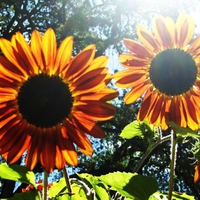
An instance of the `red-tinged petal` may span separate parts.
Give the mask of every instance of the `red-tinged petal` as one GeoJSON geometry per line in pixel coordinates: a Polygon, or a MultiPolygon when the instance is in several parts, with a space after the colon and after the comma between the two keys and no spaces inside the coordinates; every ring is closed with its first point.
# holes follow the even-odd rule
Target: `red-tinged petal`
{"type": "Polygon", "coordinates": [[[137,119],[141,121],[142,121],[147,118],[148,118],[148,115],[151,110],[152,105],[153,106],[158,94],[157,91],[153,91],[153,87],[150,86],[147,90],[142,101],[141,105],[139,110],[137,119]]]}
{"type": "Polygon", "coordinates": [[[33,129],[31,132],[32,132],[31,140],[30,143],[26,157],[26,160],[25,160],[27,168],[30,170],[33,170],[35,167],[39,159],[39,154],[41,151],[43,145],[43,141],[41,137],[40,136],[42,131],[37,130],[37,131],[33,129]]]}
{"type": "Polygon", "coordinates": [[[151,111],[149,113],[149,122],[155,125],[160,125],[161,120],[160,116],[161,117],[162,108],[164,99],[163,100],[163,96],[162,94],[158,94],[157,97],[154,102],[152,102],[150,103],[154,106],[151,107],[151,111]]]}
{"type": "Polygon", "coordinates": [[[90,141],[86,135],[86,134],[79,130],[77,126],[76,128],[76,125],[71,122],[67,120],[65,121],[64,122],[64,126],[66,127],[68,135],[71,141],[76,144],[81,151],[86,155],[92,155],[93,151],[90,141]]]}
{"type": "Polygon", "coordinates": [[[190,115],[194,121],[198,124],[200,121],[200,111],[198,103],[197,105],[196,103],[193,99],[191,94],[190,93],[186,93],[185,96],[186,101],[188,105],[188,110],[189,108],[190,115]]]}
{"type": "Polygon", "coordinates": [[[53,29],[49,28],[44,34],[43,38],[42,39],[42,48],[44,56],[45,64],[45,72],[46,72],[50,75],[54,74],[53,73],[54,64],[57,52],[57,48],[56,37],[54,32],[53,29]]]}
{"type": "Polygon", "coordinates": [[[61,127],[59,127],[60,133],[57,135],[56,140],[60,150],[61,150],[64,159],[69,165],[76,166],[78,163],[78,157],[73,144],[71,140],[69,139],[67,131],[65,127],[63,126],[61,127]]]}
{"type": "Polygon", "coordinates": [[[195,118],[191,112],[193,112],[193,110],[191,111],[189,110],[189,106],[188,108],[190,102],[188,102],[188,101],[185,97],[184,95],[182,99],[183,104],[187,119],[187,123],[188,127],[192,129],[192,130],[196,130],[198,129],[198,125],[197,122],[192,118],[195,118]]]}
{"type": "Polygon", "coordinates": [[[65,166],[65,161],[63,157],[63,155],[61,151],[57,145],[56,148],[56,152],[55,161],[55,165],[59,171],[60,170],[63,169],[65,166]]]}
{"type": "MultiPolygon", "coordinates": [[[[15,147],[15,144],[19,141],[21,136],[21,132],[24,132],[25,128],[26,130],[27,124],[23,123],[19,123],[21,124],[17,124],[13,126],[11,126],[11,127],[7,132],[7,133],[2,136],[4,137],[1,137],[0,143],[0,147],[2,147],[0,153],[1,154],[8,152],[14,145],[15,147]]],[[[26,133],[22,135],[27,135],[26,133]]]]}
{"type": "Polygon", "coordinates": [[[1,87],[4,87],[17,88],[17,87],[19,83],[15,82],[11,79],[2,75],[0,75],[0,81],[1,87]]]}
{"type": "Polygon", "coordinates": [[[200,35],[198,35],[192,42],[189,47],[188,46],[187,52],[196,57],[197,51],[199,51],[200,43],[200,35]]]}
{"type": "Polygon", "coordinates": [[[143,70],[128,70],[130,69],[126,70],[116,73],[114,78],[116,78],[114,79],[118,81],[115,83],[117,87],[126,88],[132,87],[136,87],[141,84],[144,83],[148,76],[147,72],[146,72],[143,70]]]}
{"type": "Polygon", "coordinates": [[[106,76],[108,72],[108,69],[106,68],[98,68],[83,74],[80,78],[75,81],[73,81],[72,86],[73,88],[73,86],[79,88],[83,87],[84,88],[88,88],[93,87],[97,85],[102,81],[103,81],[106,76]]]}
{"type": "Polygon", "coordinates": [[[42,36],[38,31],[34,30],[32,33],[31,38],[31,42],[30,46],[34,57],[36,61],[38,66],[38,71],[39,69],[43,70],[44,68],[44,58],[42,50],[42,36]]]}
{"type": "Polygon", "coordinates": [[[125,95],[124,100],[126,104],[130,104],[133,103],[143,95],[146,91],[150,85],[150,82],[148,81],[146,81],[144,82],[137,87],[133,88],[132,90],[125,95]]]}
{"type": "Polygon", "coordinates": [[[58,50],[57,54],[54,68],[52,69],[54,74],[57,71],[58,74],[62,72],[69,62],[70,62],[72,54],[73,41],[73,37],[68,37],[64,39],[60,45],[58,49],[58,50]]]}
{"type": "Polygon", "coordinates": [[[88,101],[84,101],[80,103],[79,102],[76,106],[75,104],[75,109],[76,111],[80,111],[82,112],[90,118],[94,120],[101,121],[109,120],[109,119],[113,118],[114,115],[116,111],[116,109],[113,105],[106,103],[102,102],[88,101]],[[87,109],[90,107],[92,109],[87,109]]]}
{"type": "Polygon", "coordinates": [[[98,138],[102,138],[106,135],[105,134],[102,128],[96,124],[96,122],[87,118],[88,117],[83,114],[85,113],[75,112],[74,112],[72,116],[72,119],[77,126],[86,133],[94,137],[98,138]]]}
{"type": "Polygon", "coordinates": [[[183,111],[185,110],[184,107],[182,100],[182,97],[178,96],[177,99],[177,104],[176,104],[180,112],[181,120],[180,118],[180,123],[178,125],[182,127],[187,127],[187,123],[186,119],[187,121],[186,113],[183,111]]]}
{"type": "MultiPolygon", "coordinates": [[[[84,90],[88,92],[90,91],[94,91],[99,89],[102,88],[106,87],[106,83],[105,85],[104,81],[107,75],[106,73],[107,71],[107,68],[105,73],[104,70],[106,68],[98,68],[100,69],[93,70],[89,72],[88,73],[83,75],[80,79],[78,79],[72,83],[72,88],[74,88],[79,92],[84,90]]],[[[75,90],[74,93],[75,94],[76,94],[75,90]]]]}
{"type": "Polygon", "coordinates": [[[28,148],[31,137],[25,133],[25,130],[21,132],[21,136],[19,140],[13,145],[12,149],[10,149],[8,154],[7,157],[7,162],[10,164],[16,163],[22,156],[22,155],[25,151],[28,148]]]}
{"type": "Polygon", "coordinates": [[[16,47],[16,49],[20,58],[19,58],[18,62],[19,62],[21,66],[24,66],[23,69],[26,69],[27,72],[32,75],[38,74],[38,67],[32,54],[31,49],[27,42],[25,41],[24,37],[21,33],[17,32],[14,38],[16,40],[14,40],[16,47]]]}
{"type": "Polygon", "coordinates": [[[137,69],[142,69],[144,70],[149,68],[150,61],[148,60],[150,59],[140,58],[136,58],[138,57],[132,54],[127,54],[127,53],[125,54],[121,54],[119,57],[119,61],[120,61],[122,66],[126,68],[137,69]]]}
{"type": "Polygon", "coordinates": [[[87,68],[91,63],[94,58],[95,52],[95,45],[91,45],[87,47],[77,55],[73,58],[67,69],[65,73],[65,79],[67,80],[76,79],[78,75],[82,74],[87,68]]]}
{"type": "Polygon", "coordinates": [[[53,131],[49,128],[47,131],[43,130],[42,132],[42,136],[39,137],[43,137],[43,144],[42,149],[40,153],[40,160],[41,164],[45,170],[49,173],[50,173],[54,170],[55,166],[55,160],[56,150],[56,146],[55,139],[53,131]]]}
{"type": "MultiPolygon", "coordinates": [[[[16,72],[17,71],[22,78],[23,76],[25,80],[26,79],[28,78],[28,74],[25,69],[22,68],[22,66],[20,66],[19,61],[18,63],[19,57],[18,52],[16,51],[14,47],[13,47],[11,42],[5,39],[1,38],[0,40],[1,44],[1,49],[6,58],[16,67],[13,67],[13,71],[11,68],[8,69],[14,72],[16,72]]],[[[5,63],[3,64],[6,68],[8,66],[5,66],[5,63]]],[[[4,61],[7,62],[8,64],[8,61],[4,61]]]]}
{"type": "Polygon", "coordinates": [[[174,21],[170,18],[165,18],[161,16],[154,18],[154,22],[153,20],[154,26],[154,33],[156,37],[159,41],[164,47],[165,49],[168,48],[173,48],[175,44],[175,25],[174,21]]]}
{"type": "Polygon", "coordinates": [[[90,71],[96,69],[100,67],[106,67],[106,66],[108,62],[108,57],[106,56],[100,56],[98,57],[93,60],[88,68],[85,72],[90,71]]]}
{"type": "Polygon", "coordinates": [[[116,90],[108,88],[105,88],[101,90],[96,92],[88,92],[83,95],[77,96],[76,95],[76,100],[79,101],[85,101],[89,100],[94,101],[106,101],[111,100],[117,97],[119,93],[116,90]]]}
{"type": "Polygon", "coordinates": [[[178,18],[177,21],[176,25],[177,27],[177,44],[179,48],[182,48],[186,46],[190,41],[194,33],[194,31],[195,25],[193,20],[192,17],[188,16],[184,13],[181,13],[178,18]]]}
{"type": "Polygon", "coordinates": [[[13,85],[16,81],[19,84],[24,78],[21,74],[21,73],[16,67],[15,68],[13,64],[8,61],[5,57],[1,56],[0,57],[0,68],[2,75],[5,75],[3,76],[7,77],[13,81],[13,85]]]}
{"type": "Polygon", "coordinates": [[[134,54],[138,56],[139,57],[143,58],[147,57],[150,58],[152,57],[152,53],[143,45],[133,40],[125,38],[124,41],[125,46],[134,54]]]}
{"type": "Polygon", "coordinates": [[[139,38],[142,42],[150,51],[154,52],[158,52],[162,49],[161,46],[161,45],[157,40],[153,34],[144,27],[142,26],[138,26],[137,29],[137,34],[139,38]]]}

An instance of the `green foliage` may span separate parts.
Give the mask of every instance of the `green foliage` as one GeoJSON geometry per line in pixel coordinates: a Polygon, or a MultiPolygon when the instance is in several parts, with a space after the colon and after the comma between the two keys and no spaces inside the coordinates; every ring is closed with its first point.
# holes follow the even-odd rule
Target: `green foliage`
{"type": "Polygon", "coordinates": [[[38,196],[37,191],[28,191],[25,193],[18,193],[14,195],[14,196],[10,198],[2,199],[0,200],[40,200],[38,196]]]}
{"type": "Polygon", "coordinates": [[[149,197],[158,189],[158,185],[155,179],[149,177],[145,177],[138,174],[127,173],[123,172],[113,172],[115,173],[110,173],[106,175],[102,175],[99,179],[106,183],[106,184],[111,186],[115,188],[119,193],[126,197],[131,198],[137,200],[148,200],[149,197]]]}
{"type": "Polygon", "coordinates": [[[196,138],[200,138],[200,134],[199,136],[198,131],[194,131],[187,127],[188,128],[184,128],[179,126],[175,123],[171,121],[172,122],[168,122],[174,130],[179,137],[179,135],[181,136],[188,137],[188,136],[196,138]]]}
{"type": "MultiPolygon", "coordinates": [[[[194,196],[190,196],[184,193],[179,193],[173,192],[172,199],[173,200],[195,200],[194,196]]],[[[157,192],[153,194],[149,199],[150,200],[155,200],[159,199],[166,200],[168,199],[168,194],[163,194],[159,192],[157,192]]]]}
{"type": "Polygon", "coordinates": [[[17,181],[28,184],[33,184],[31,185],[36,186],[35,181],[35,175],[32,171],[28,171],[25,167],[17,165],[12,165],[8,166],[7,164],[3,163],[1,164],[0,165],[0,178],[10,180],[17,181]]]}
{"type": "Polygon", "coordinates": [[[130,139],[137,136],[143,138],[152,138],[152,137],[156,132],[156,128],[151,124],[150,124],[146,121],[144,121],[140,122],[136,120],[126,126],[125,127],[122,131],[123,132],[119,135],[122,137],[128,139],[130,139]]]}

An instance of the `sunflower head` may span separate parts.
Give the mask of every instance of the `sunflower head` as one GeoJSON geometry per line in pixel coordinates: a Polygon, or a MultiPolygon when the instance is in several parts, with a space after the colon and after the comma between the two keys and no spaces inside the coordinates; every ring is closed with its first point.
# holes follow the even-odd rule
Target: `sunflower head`
{"type": "Polygon", "coordinates": [[[77,156],[75,144],[85,155],[91,155],[93,151],[89,140],[87,134],[96,137],[104,138],[104,131],[95,123],[98,121],[103,121],[111,119],[115,113],[115,107],[108,102],[113,99],[118,95],[117,91],[106,87],[112,78],[106,66],[108,59],[105,55],[95,58],[96,45],[89,45],[78,54],[72,58],[73,37],[66,37],[57,48],[55,32],[50,28],[43,35],[36,30],[32,32],[30,46],[25,40],[22,34],[18,32],[12,37],[11,42],[1,37],[0,42],[0,48],[3,55],[0,56],[0,154],[10,163],[15,163],[27,150],[26,161],[26,165],[31,171],[39,160],[42,165],[47,172],[51,172],[54,168],[63,169],[66,163],[72,165],[77,165],[77,156]]]}
{"type": "Polygon", "coordinates": [[[200,77],[199,72],[199,58],[200,36],[198,37],[189,44],[194,32],[194,23],[191,17],[181,12],[176,22],[172,19],[168,17],[158,16],[153,19],[153,33],[141,25],[137,27],[137,34],[141,42],[139,42],[129,39],[124,39],[124,44],[130,51],[130,53],[121,54],[119,58],[121,63],[126,69],[115,74],[116,84],[119,87],[132,89],[126,94],[124,99],[127,104],[133,103],[138,99],[142,97],[142,101],[138,116],[138,120],[142,120],[146,119],[151,123],[164,129],[168,129],[168,122],[173,121],[182,127],[188,127],[193,130],[197,130],[200,122],[200,105],[199,99],[200,95],[199,84],[200,77]]]}

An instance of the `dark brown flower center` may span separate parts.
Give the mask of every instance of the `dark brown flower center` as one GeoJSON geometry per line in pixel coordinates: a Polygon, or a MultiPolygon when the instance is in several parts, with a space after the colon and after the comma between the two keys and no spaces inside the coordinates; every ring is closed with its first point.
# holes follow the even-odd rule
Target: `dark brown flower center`
{"type": "Polygon", "coordinates": [[[150,78],[155,87],[156,88],[161,92],[167,95],[179,95],[184,93],[188,91],[193,86],[197,76],[197,67],[194,60],[191,55],[184,51],[179,49],[169,49],[160,53],[153,59],[151,63],[149,72],[150,74],[150,78]]]}
{"type": "Polygon", "coordinates": [[[73,103],[73,98],[69,89],[68,84],[64,83],[59,76],[50,76],[46,74],[41,74],[29,78],[21,87],[18,94],[18,102],[19,110],[23,118],[27,120],[29,123],[34,125],[38,127],[45,128],[51,127],[60,123],[67,117],[71,111],[73,103]]]}

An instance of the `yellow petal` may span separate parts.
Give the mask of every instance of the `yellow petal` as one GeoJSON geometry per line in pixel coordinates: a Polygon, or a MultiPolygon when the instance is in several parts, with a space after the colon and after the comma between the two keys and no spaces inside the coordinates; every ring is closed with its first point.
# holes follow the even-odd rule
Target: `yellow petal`
{"type": "Polygon", "coordinates": [[[193,20],[192,17],[188,16],[184,13],[181,13],[178,18],[177,21],[176,25],[177,27],[177,46],[180,48],[182,48],[186,46],[190,41],[194,33],[194,31],[195,25],[193,20]]]}
{"type": "Polygon", "coordinates": [[[143,95],[146,91],[150,85],[150,82],[148,81],[143,82],[140,86],[139,84],[139,86],[134,88],[129,92],[125,95],[124,100],[126,104],[130,104],[133,103],[143,95]]]}
{"type": "Polygon", "coordinates": [[[175,25],[174,21],[170,18],[169,17],[165,18],[161,16],[157,16],[159,17],[154,18],[153,23],[153,27],[154,33],[159,42],[163,45],[165,49],[169,48],[173,48],[175,43],[175,25]]]}
{"type": "Polygon", "coordinates": [[[34,57],[37,63],[38,69],[39,71],[39,69],[42,70],[44,69],[43,55],[42,48],[42,36],[39,31],[35,30],[32,33],[31,38],[31,42],[30,46],[34,57]]]}
{"type": "Polygon", "coordinates": [[[53,73],[54,64],[56,56],[57,50],[57,46],[55,33],[54,33],[53,29],[49,28],[44,34],[42,41],[42,48],[44,56],[45,64],[45,71],[50,75],[54,74],[53,73]]]}
{"type": "Polygon", "coordinates": [[[64,39],[60,45],[58,49],[57,55],[54,68],[52,69],[54,74],[58,69],[58,74],[62,72],[63,70],[69,63],[71,59],[72,53],[73,41],[73,37],[68,37],[64,39]]]}

